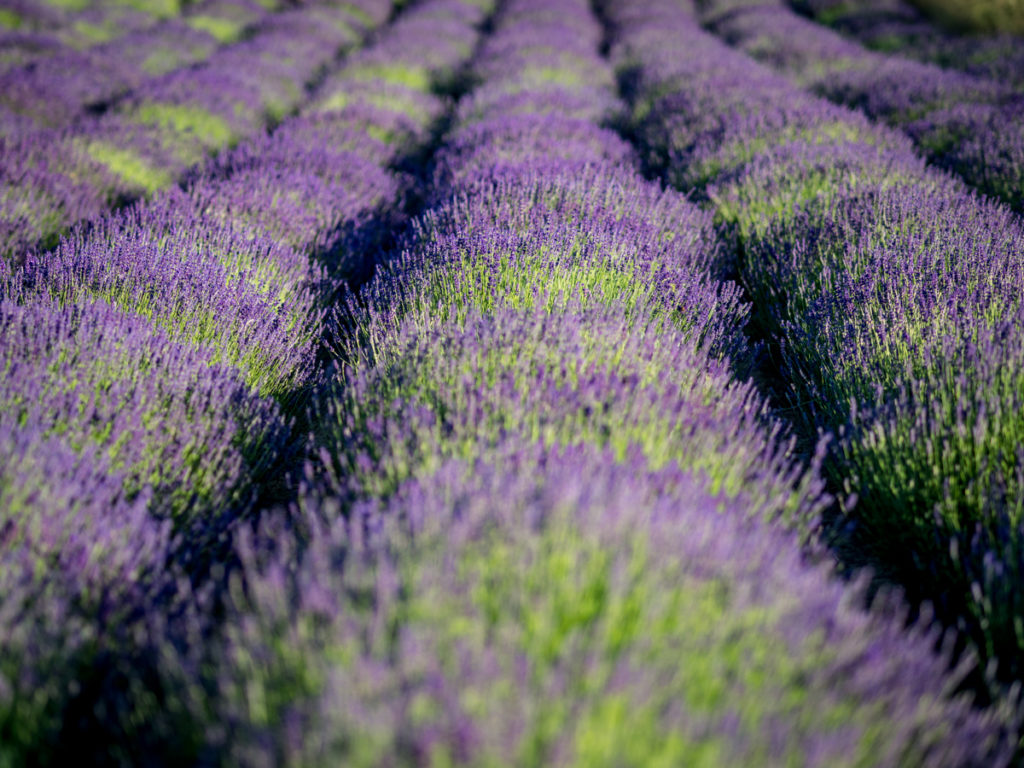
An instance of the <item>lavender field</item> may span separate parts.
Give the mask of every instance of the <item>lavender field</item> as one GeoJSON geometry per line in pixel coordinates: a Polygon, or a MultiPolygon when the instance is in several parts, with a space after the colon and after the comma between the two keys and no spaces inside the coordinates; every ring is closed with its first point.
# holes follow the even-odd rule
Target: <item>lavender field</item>
{"type": "Polygon", "coordinates": [[[958,32],[898,0],[0,0],[0,766],[230,766],[989,767],[1024,765],[1024,37],[958,32]]]}

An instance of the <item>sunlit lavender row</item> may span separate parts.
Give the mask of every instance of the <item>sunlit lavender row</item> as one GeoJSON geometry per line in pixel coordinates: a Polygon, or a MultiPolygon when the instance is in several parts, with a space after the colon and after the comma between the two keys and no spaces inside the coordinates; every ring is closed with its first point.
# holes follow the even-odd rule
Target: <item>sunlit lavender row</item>
{"type": "MultiPolygon", "coordinates": [[[[145,74],[144,62],[130,62],[130,47],[118,40],[117,51],[133,76],[120,79],[100,62],[91,67],[68,61],[53,61],[6,74],[16,86],[0,85],[5,98],[0,103],[0,148],[5,160],[0,175],[0,253],[18,259],[25,251],[51,248],[69,225],[99,216],[104,210],[168,187],[213,153],[266,129],[294,110],[306,95],[306,89],[342,51],[352,47],[379,19],[346,3],[324,2],[276,13],[260,12],[244,40],[215,46],[197,59],[189,41],[178,41],[184,58],[175,58],[175,44],[170,45],[171,63],[158,67],[155,74],[145,74]],[[117,86],[124,90],[98,113],[86,107],[117,86]],[[92,93],[76,84],[76,77],[102,85],[92,93]],[[77,103],[63,93],[70,89],[82,99],[77,103]]],[[[139,55],[157,53],[153,41],[140,41],[139,55]]]]}
{"type": "Polygon", "coordinates": [[[968,30],[949,29],[937,24],[909,0],[861,0],[855,4],[842,0],[790,0],[790,5],[796,10],[825,25],[829,26],[875,50],[893,53],[979,76],[1010,83],[1020,90],[1024,85],[1024,41],[1018,36],[1006,32],[997,34],[973,34],[968,30]]]}
{"type": "Polygon", "coordinates": [[[183,0],[2,0],[0,6],[0,67],[32,61],[69,49],[84,50],[111,42],[125,35],[143,32],[189,13],[198,6],[207,9],[216,7],[213,17],[222,17],[224,13],[235,14],[266,6],[272,0],[265,0],[262,4],[249,0],[218,0],[214,2],[183,0]]]}
{"type": "Polygon", "coordinates": [[[730,43],[792,78],[795,82],[838,103],[864,111],[868,116],[899,128],[913,139],[920,153],[938,165],[950,169],[987,194],[1003,199],[1017,210],[1024,210],[1024,93],[1013,79],[995,78],[948,69],[900,55],[870,51],[858,43],[799,16],[784,0],[698,0],[704,23],[730,43]]]}
{"type": "Polygon", "coordinates": [[[903,136],[808,95],[700,29],[693,7],[652,1],[660,22],[610,12],[618,28],[615,56],[633,84],[633,129],[655,165],[680,189],[696,188],[711,206],[736,255],[738,276],[752,299],[759,329],[769,337],[777,387],[791,417],[810,433],[823,429],[835,435],[827,471],[847,499],[833,522],[836,545],[849,562],[870,565],[882,579],[903,584],[971,634],[983,660],[978,671],[1009,683],[1020,677],[1022,607],[1016,597],[1020,571],[1022,477],[1019,318],[1024,245],[1020,220],[1007,210],[968,191],[958,180],[927,168],[903,136]],[[703,55],[683,58],[668,52],[682,39],[703,55]]]}
{"type": "Polygon", "coordinates": [[[270,14],[270,10],[254,4],[207,0],[189,7],[187,13],[136,31],[131,29],[111,41],[84,49],[62,45],[51,51],[41,48],[18,63],[14,52],[21,50],[14,40],[9,41],[7,65],[0,79],[4,112],[4,133],[27,127],[56,127],[71,124],[87,110],[95,111],[106,108],[148,80],[207,60],[221,44],[233,42],[270,14]]]}
{"type": "MultiPolygon", "coordinates": [[[[0,0],[0,52],[0,212],[0,765],[407,766],[1005,766],[1020,760],[1022,470],[1019,335],[1023,226],[1014,211],[930,164],[919,135],[882,113],[835,105],[803,89],[816,69],[800,45],[780,49],[772,31],[796,23],[835,35],[777,2],[662,0],[319,0],[304,4],[200,0],[128,10],[109,0],[83,0],[57,10],[41,2],[0,0]],[[116,34],[82,43],[83,24],[131,17],[116,34]]],[[[952,36],[916,15],[918,35],[952,36]]],[[[983,82],[927,63],[922,71],[983,82]]]]}

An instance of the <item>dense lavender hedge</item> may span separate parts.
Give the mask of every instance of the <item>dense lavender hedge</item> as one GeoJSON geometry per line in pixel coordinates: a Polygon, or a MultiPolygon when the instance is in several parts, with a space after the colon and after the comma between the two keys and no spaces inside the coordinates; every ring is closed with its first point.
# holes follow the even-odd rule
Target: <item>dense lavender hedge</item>
{"type": "Polygon", "coordinates": [[[290,764],[631,764],[670,763],[743,764],[1001,763],[1005,747],[996,714],[981,714],[951,692],[958,675],[943,676],[949,656],[929,653],[934,639],[905,628],[899,612],[862,613],[858,595],[831,579],[828,567],[805,564],[792,526],[811,525],[823,499],[817,474],[800,466],[753,386],[735,378],[729,357],[752,354],[740,334],[745,315],[734,289],[714,279],[722,266],[707,213],[639,177],[628,145],[591,122],[608,114],[602,107],[583,117],[573,90],[605,87],[604,105],[615,110],[609,68],[597,55],[602,30],[583,2],[503,4],[472,68],[486,101],[468,97],[439,154],[427,211],[414,224],[403,251],[384,262],[352,307],[351,335],[319,423],[320,456],[299,506],[237,533],[240,569],[230,590],[221,642],[207,647],[210,697],[198,710],[216,713],[230,762],[290,764]],[[563,38],[545,31],[562,23],[574,33],[563,38]],[[530,74],[537,57],[560,60],[530,74]],[[569,115],[556,110],[564,89],[569,115]]]}
{"type": "MultiPolygon", "coordinates": [[[[165,654],[183,659],[204,641],[194,633],[214,616],[204,574],[216,571],[229,529],[252,512],[259,495],[281,482],[282,461],[294,450],[293,420],[320,375],[317,360],[327,301],[338,289],[338,279],[317,248],[337,229],[367,217],[366,208],[396,202],[396,185],[350,168],[345,155],[304,167],[322,208],[348,204],[285,240],[273,225],[273,205],[264,218],[236,216],[245,168],[261,155],[269,172],[288,146],[286,126],[272,136],[254,140],[194,177],[187,190],[176,190],[82,226],[53,251],[0,267],[4,431],[3,546],[7,584],[3,597],[4,639],[0,653],[2,761],[20,765],[29,754],[45,764],[77,759],[130,764],[152,761],[155,748],[169,765],[195,761],[205,740],[188,733],[177,700],[189,700],[196,678],[165,681],[157,671],[165,654]]],[[[366,2],[362,16],[377,24],[390,12],[388,4],[366,2]]],[[[257,195],[249,204],[263,209],[271,199],[257,195]]],[[[280,34],[303,32],[282,20],[280,34]]],[[[287,190],[302,167],[291,163],[287,190]]],[[[300,118],[290,128],[303,136],[300,118]]],[[[304,12],[318,19],[324,8],[304,12]]],[[[292,147],[300,159],[308,147],[292,147]]]]}
{"type": "Polygon", "coordinates": [[[653,0],[641,8],[607,5],[616,30],[615,57],[632,84],[634,130],[655,164],[680,186],[697,185],[738,248],[740,277],[752,298],[759,325],[769,334],[793,416],[812,432],[820,426],[838,433],[827,472],[848,497],[836,531],[841,554],[850,564],[870,564],[885,579],[905,584],[918,597],[934,601],[944,620],[965,630],[988,670],[1007,682],[1020,679],[1020,604],[1007,593],[1019,579],[1021,439],[1017,345],[1024,248],[1019,221],[1005,209],[972,195],[955,180],[927,169],[899,135],[869,124],[859,115],[817,100],[700,30],[692,5],[653,0]],[[677,54],[680,39],[694,55],[677,54]]]}
{"type": "Polygon", "coordinates": [[[800,84],[838,103],[849,105],[906,132],[930,160],[957,173],[973,186],[1020,209],[1024,208],[1024,95],[1005,82],[969,75],[894,55],[874,52],[794,13],[783,0],[710,0],[701,3],[704,22],[723,38],[762,61],[794,78],[800,84]]]}
{"type": "MultiPolygon", "coordinates": [[[[51,56],[30,61],[18,67],[10,67],[0,75],[0,108],[8,118],[30,119],[35,127],[59,127],[72,124],[87,107],[108,104],[149,79],[208,59],[221,43],[231,42],[243,33],[245,26],[253,27],[268,14],[268,10],[254,4],[250,7],[243,3],[226,5],[220,0],[209,0],[189,7],[187,14],[137,31],[128,31],[114,40],[82,50],[69,46],[51,56]],[[223,15],[226,26],[218,29],[205,22],[223,15]],[[228,9],[247,12],[226,15],[228,9]]],[[[5,123],[0,129],[6,133],[13,127],[5,123]]]]}
{"type": "MultiPolygon", "coordinates": [[[[895,359],[944,383],[945,367],[989,372],[983,384],[1009,402],[993,423],[999,440],[1014,441],[1013,382],[1000,377],[1009,330],[994,320],[1010,306],[1020,239],[1013,217],[923,166],[904,137],[810,98],[702,35],[671,0],[601,6],[617,35],[612,54],[632,86],[630,110],[618,97],[616,71],[600,53],[606,31],[585,0],[425,0],[391,14],[389,2],[319,3],[270,15],[243,0],[208,0],[148,29],[158,34],[189,18],[222,42],[259,17],[253,37],[218,49],[197,66],[110,87],[124,91],[106,111],[58,129],[79,155],[54,161],[76,189],[52,182],[43,145],[28,142],[10,194],[12,237],[86,218],[50,252],[19,251],[0,266],[0,764],[399,765],[1005,765],[1012,747],[1012,713],[999,704],[981,711],[960,688],[985,647],[954,656],[953,640],[885,589],[867,610],[866,582],[839,582],[820,543],[825,442],[801,450],[754,382],[766,350],[744,334],[751,321],[786,343],[792,392],[815,404],[803,423],[847,430],[825,465],[835,480],[883,455],[870,436],[903,430],[897,396],[931,397],[933,383],[905,390],[895,359]],[[905,246],[965,310],[956,316],[927,289],[912,296],[904,347],[873,352],[860,321],[891,322],[883,255],[905,246]],[[695,200],[640,176],[643,162],[698,190],[695,200]],[[757,164],[761,152],[820,137],[822,145],[757,164]],[[679,39],[719,58],[677,66],[679,39]],[[874,395],[880,410],[850,415],[841,398],[874,395]],[[107,214],[111,188],[148,199],[107,214]],[[962,329],[986,320],[972,346],[936,327],[962,329]],[[952,238],[968,257],[963,264],[931,253],[952,238]],[[722,61],[735,68],[718,81],[701,79],[722,61]],[[785,99],[776,111],[737,117],[774,99],[785,99]],[[839,269],[857,242],[854,279],[839,269]],[[875,212],[905,224],[893,232],[876,224],[875,212]],[[632,143],[604,126],[630,124],[632,143]],[[825,203],[791,210],[793,196],[825,203]],[[350,50],[373,27],[367,48],[350,50]]],[[[990,518],[959,565],[1013,563],[981,556],[1005,530],[990,518]]],[[[901,453],[877,475],[917,460],[901,453]]],[[[976,489],[983,505],[1002,476],[976,489]]]]}
{"type": "Polygon", "coordinates": [[[945,68],[962,70],[970,74],[1012,84],[1018,91],[1024,86],[1024,39],[1008,33],[982,35],[951,31],[935,23],[909,0],[863,0],[854,4],[839,0],[789,0],[794,9],[855,39],[870,48],[937,64],[945,68]]]}
{"type": "Polygon", "coordinates": [[[306,95],[305,88],[339,52],[352,48],[369,28],[382,22],[381,15],[350,10],[354,5],[326,1],[306,7],[271,14],[257,6],[244,19],[253,25],[246,39],[217,48],[194,67],[184,60],[160,75],[142,77],[126,58],[125,65],[135,76],[134,82],[117,85],[119,78],[111,72],[100,77],[88,67],[57,61],[53,72],[45,67],[30,67],[31,79],[18,70],[8,75],[18,87],[4,90],[11,103],[0,107],[0,147],[5,157],[0,176],[0,257],[20,260],[28,250],[43,250],[56,244],[58,236],[72,223],[97,217],[109,206],[166,188],[212,153],[259,133],[299,105],[306,95]],[[78,102],[53,89],[81,90],[64,74],[67,67],[91,83],[97,80],[111,87],[132,87],[102,114],[83,113],[81,107],[97,95],[84,92],[78,102]]]}
{"type": "Polygon", "coordinates": [[[898,615],[864,614],[851,594],[824,571],[802,563],[791,536],[750,516],[760,510],[708,490],[706,478],[670,467],[656,473],[638,453],[620,457],[585,444],[557,449],[504,442],[505,453],[489,461],[449,461],[401,487],[389,500],[358,504],[344,518],[331,506],[313,508],[308,545],[288,546],[290,529],[273,520],[238,546],[250,587],[229,624],[218,685],[249,742],[242,761],[270,748],[285,764],[630,765],[987,765],[1000,763],[990,723],[962,699],[954,705],[942,697],[947,661],[932,654],[932,637],[905,632],[898,615]],[[325,517],[334,521],[327,529],[314,522],[325,517]]]}

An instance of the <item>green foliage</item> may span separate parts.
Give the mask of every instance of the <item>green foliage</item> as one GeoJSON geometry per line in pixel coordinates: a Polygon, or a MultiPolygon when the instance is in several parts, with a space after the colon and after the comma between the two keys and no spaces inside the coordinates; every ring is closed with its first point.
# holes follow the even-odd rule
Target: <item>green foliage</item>
{"type": "MultiPolygon", "coordinates": [[[[871,766],[874,739],[872,706],[860,706],[841,695],[815,696],[814,672],[830,663],[832,653],[822,633],[810,633],[798,644],[786,638],[786,615],[795,608],[784,599],[761,605],[727,578],[689,572],[693,563],[663,556],[645,525],[613,524],[575,520],[568,507],[532,527],[481,526],[471,541],[462,534],[455,554],[439,537],[449,534],[436,526],[395,546],[392,555],[406,598],[379,604],[385,615],[373,617],[376,627],[398,627],[430,648],[429,671],[457,684],[440,695],[420,684],[407,724],[415,730],[438,728],[452,706],[479,723],[515,733],[515,741],[477,744],[478,757],[468,764],[542,766],[556,762],[578,766],[646,766],[799,765],[804,758],[798,740],[807,734],[862,732],[843,765],[871,766]],[[727,712],[735,714],[740,739],[728,739],[708,726],[727,712]],[[773,743],[762,736],[784,721],[796,743],[773,743]],[[683,724],[666,725],[683,711],[683,724]],[[516,726],[502,719],[517,712],[516,726]]],[[[379,648],[376,652],[398,659],[405,680],[422,681],[424,660],[379,648]]],[[[449,744],[442,742],[420,764],[453,765],[449,744]]]]}
{"type": "Polygon", "coordinates": [[[237,39],[245,25],[242,21],[208,15],[196,15],[190,17],[185,21],[193,28],[201,31],[205,31],[221,43],[231,42],[237,39]]]}
{"type": "Polygon", "coordinates": [[[393,64],[361,65],[351,67],[345,70],[346,76],[358,81],[376,81],[401,85],[423,92],[428,92],[432,85],[432,76],[428,68],[405,64],[397,63],[393,64]]]}
{"type": "Polygon", "coordinates": [[[110,25],[96,24],[82,20],[79,20],[74,22],[71,28],[76,38],[75,43],[79,45],[91,45],[106,42],[118,36],[119,33],[116,25],[110,25]]]}
{"type": "Polygon", "coordinates": [[[121,180],[129,188],[145,194],[150,194],[173,183],[173,177],[168,171],[154,166],[131,149],[117,147],[104,141],[92,141],[85,145],[86,151],[91,158],[106,168],[115,177],[121,180]]]}
{"type": "Polygon", "coordinates": [[[125,5],[132,8],[160,18],[172,18],[182,13],[182,0],[121,0],[125,5]]]}
{"type": "Polygon", "coordinates": [[[778,149],[792,144],[825,145],[840,144],[846,142],[876,144],[876,135],[861,130],[849,120],[828,122],[811,127],[789,126],[774,130],[755,138],[745,137],[730,144],[721,146],[714,153],[691,164],[685,169],[687,185],[704,187],[722,175],[742,168],[772,149],[778,149]]]}
{"type": "Polygon", "coordinates": [[[594,259],[585,237],[573,245],[553,252],[547,245],[530,254],[498,253],[482,258],[479,253],[472,256],[463,251],[445,269],[429,269],[425,287],[407,292],[408,305],[403,305],[402,311],[416,316],[426,323],[454,320],[461,323],[469,313],[477,311],[487,314],[502,308],[529,310],[540,304],[550,313],[575,302],[622,307],[628,313],[655,308],[655,287],[648,281],[642,280],[634,264],[611,253],[603,259],[594,259]]]}
{"type": "Polygon", "coordinates": [[[340,111],[353,104],[364,103],[379,109],[400,113],[415,118],[421,111],[421,107],[411,100],[404,100],[392,93],[370,92],[354,94],[341,90],[332,93],[318,103],[315,108],[317,112],[327,112],[340,111]]]}
{"type": "MultiPolygon", "coordinates": [[[[581,330],[574,338],[562,340],[574,351],[569,355],[550,341],[559,331],[528,320],[479,348],[470,343],[428,346],[414,344],[398,345],[394,339],[380,338],[373,349],[376,370],[369,394],[344,385],[335,404],[339,435],[348,435],[338,449],[354,453],[342,458],[351,477],[371,495],[387,496],[404,480],[433,470],[445,458],[474,459],[512,433],[546,445],[585,443],[610,448],[621,461],[630,449],[639,448],[652,468],[672,463],[707,473],[713,490],[727,493],[754,492],[747,473],[766,456],[752,455],[733,432],[751,428],[758,414],[736,420],[735,409],[744,396],[742,387],[706,370],[698,352],[658,347],[664,321],[647,317],[624,333],[622,325],[581,330]],[[403,439],[378,436],[373,425],[393,417],[402,424],[403,439]],[[374,451],[379,459],[371,468],[361,466],[359,455],[364,450],[374,451]],[[560,397],[542,398],[537,392],[561,393],[560,397]],[[638,347],[650,351],[648,355],[633,353],[638,347]],[[592,389],[594,380],[607,382],[592,389]]],[[[440,323],[429,308],[408,317],[423,338],[432,338],[440,323]]],[[[369,367],[368,359],[356,361],[353,376],[369,367]]]]}
{"type": "Polygon", "coordinates": [[[46,4],[60,8],[74,11],[83,10],[89,6],[91,0],[43,0],[46,4]]]}
{"type": "Polygon", "coordinates": [[[171,137],[182,134],[187,134],[197,140],[206,148],[210,150],[226,147],[235,138],[231,127],[225,119],[200,108],[188,105],[176,105],[152,102],[144,102],[133,109],[130,114],[130,119],[138,124],[154,126],[165,132],[171,137]]]}
{"type": "Polygon", "coordinates": [[[162,74],[171,71],[181,64],[181,53],[169,48],[157,48],[150,53],[142,63],[141,67],[147,74],[156,75],[162,74]]]}
{"type": "Polygon", "coordinates": [[[954,29],[967,32],[1007,32],[1017,35],[1024,35],[1024,0],[911,0],[915,5],[954,29]]]}
{"type": "Polygon", "coordinates": [[[365,10],[355,4],[343,2],[336,7],[358,20],[360,23],[368,26],[373,24],[374,20],[365,10]]]}

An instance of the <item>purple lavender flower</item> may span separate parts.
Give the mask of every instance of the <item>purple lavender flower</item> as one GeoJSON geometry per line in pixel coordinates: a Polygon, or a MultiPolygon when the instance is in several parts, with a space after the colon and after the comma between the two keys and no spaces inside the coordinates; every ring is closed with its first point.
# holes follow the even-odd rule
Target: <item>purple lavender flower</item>
{"type": "Polygon", "coordinates": [[[214,360],[238,366],[248,382],[264,394],[283,396],[308,384],[316,374],[312,362],[323,312],[317,308],[316,288],[322,273],[303,256],[262,236],[254,237],[230,224],[201,219],[187,197],[180,191],[153,202],[130,208],[71,234],[54,253],[29,256],[21,273],[15,276],[15,293],[52,296],[65,305],[95,298],[144,316],[166,329],[173,339],[211,348],[214,360]]]}
{"type": "Polygon", "coordinates": [[[1020,194],[1024,156],[1024,141],[1021,137],[1022,116],[1021,95],[1004,82],[968,75],[898,56],[875,53],[793,13],[781,0],[759,0],[738,12],[729,12],[731,0],[704,3],[704,20],[731,43],[832,100],[861,109],[870,116],[907,131],[929,159],[960,174],[967,182],[1019,209],[1023,203],[1020,194]],[[961,141],[970,135],[978,142],[962,151],[961,141]]]}
{"type": "Polygon", "coordinates": [[[216,705],[233,761],[248,762],[270,753],[279,765],[381,764],[405,758],[470,765],[504,762],[551,764],[646,764],[661,758],[676,764],[712,759],[719,765],[856,764],[1004,765],[1007,745],[997,713],[978,713],[964,697],[948,697],[961,667],[949,674],[947,645],[935,656],[936,635],[904,626],[903,614],[888,603],[867,614],[856,606],[856,594],[830,578],[828,570],[803,564],[790,537],[747,517],[748,510],[708,491],[700,477],[672,469],[652,473],[634,456],[622,464],[592,448],[540,448],[511,441],[496,460],[446,462],[421,480],[405,484],[388,503],[369,502],[327,526],[317,520],[333,513],[328,499],[296,528],[274,517],[258,533],[239,536],[238,549],[243,566],[221,644],[211,654],[216,705]]]}
{"type": "MultiPolygon", "coordinates": [[[[128,503],[142,497],[154,516],[171,518],[184,529],[211,524],[205,517],[217,518],[231,509],[245,509],[251,502],[251,492],[282,447],[288,432],[277,407],[248,389],[233,370],[213,364],[211,351],[175,343],[150,323],[99,302],[63,306],[45,299],[21,307],[5,302],[0,313],[0,370],[4,371],[0,394],[1,410],[9,424],[31,424],[40,436],[59,438],[75,454],[103,457],[128,503]]],[[[65,493],[60,487],[27,485],[22,503],[30,509],[32,494],[65,493]]]]}
{"type": "MultiPolygon", "coordinates": [[[[654,0],[642,7],[608,3],[604,9],[616,31],[613,55],[628,78],[638,138],[673,182],[697,181],[741,253],[741,278],[755,303],[757,322],[771,335],[795,419],[808,434],[819,428],[836,429],[838,440],[825,468],[846,499],[839,521],[838,547],[851,566],[872,565],[882,578],[906,584],[914,601],[933,600],[944,623],[960,627],[981,660],[974,680],[996,697],[1017,695],[1004,685],[1020,679],[1017,603],[998,611],[991,607],[1000,590],[992,574],[1016,574],[1022,456],[1017,449],[1024,427],[1015,415],[1016,360],[1024,247],[1022,225],[1007,208],[978,198],[952,177],[928,169],[895,134],[822,105],[748,58],[734,54],[698,28],[693,10],[654,0]],[[680,41],[703,56],[679,56],[680,41]]],[[[863,84],[865,71],[841,59],[857,46],[839,40],[827,56],[828,36],[792,36],[804,23],[770,2],[708,4],[716,30],[780,66],[824,67],[832,78],[863,84]]],[[[912,69],[904,84],[923,98],[920,113],[905,118],[949,126],[970,111],[928,100],[946,98],[942,85],[969,84],[966,76],[948,73],[936,80],[923,65],[912,69]]],[[[905,92],[883,87],[863,96],[896,111],[908,103],[905,92]]],[[[895,61],[871,55],[872,73],[895,77],[895,61]]],[[[979,107],[987,119],[1010,106],[1005,103],[979,107]]],[[[974,93],[983,101],[1000,89],[990,84],[974,93]]]]}

